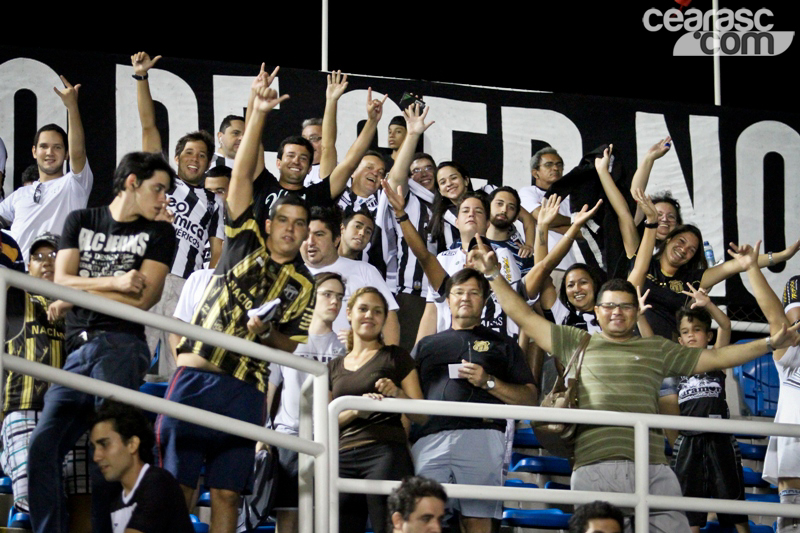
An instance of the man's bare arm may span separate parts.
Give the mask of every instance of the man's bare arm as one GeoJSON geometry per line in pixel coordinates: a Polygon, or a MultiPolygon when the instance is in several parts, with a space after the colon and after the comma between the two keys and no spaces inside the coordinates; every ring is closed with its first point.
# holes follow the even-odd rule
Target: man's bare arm
{"type": "Polygon", "coordinates": [[[334,71],[327,75],[326,102],[322,124],[322,137],[320,149],[321,150],[319,171],[321,178],[328,177],[336,166],[337,162],[336,140],[337,132],[337,115],[338,101],[348,86],[346,74],[342,75],[341,71],[334,71]]]}
{"type": "Polygon", "coordinates": [[[86,158],[85,135],[78,104],[78,91],[81,85],[78,84],[74,86],[69,83],[64,76],[59,76],[66,88],[61,90],[54,87],[54,91],[58,94],[68,111],[68,128],[69,160],[71,169],[73,173],[78,174],[82,171],[86,163],[86,158]]]}
{"type": "MultiPolygon", "coordinates": [[[[142,130],[142,150],[147,152],[162,153],[162,143],[159,131],[156,126],[155,117],[155,108],[147,79],[141,79],[136,81],[137,87],[137,102],[142,130]]],[[[146,78],[149,70],[160,60],[162,56],[157,56],[151,59],[147,53],[143,52],[139,52],[131,57],[135,75],[146,78]]]]}
{"type": "MultiPolygon", "coordinates": [[[[635,286],[639,287],[643,287],[650,265],[655,245],[656,235],[656,228],[645,228],[643,236],[641,240],[634,265],[627,279],[635,286]]],[[[648,223],[652,223],[657,221],[657,213],[653,204],[649,197],[640,189],[636,189],[633,196],[639,206],[645,213],[648,223]]]]}
{"type": "MultiPolygon", "coordinates": [[[[630,191],[632,195],[636,189],[646,190],[652,168],[656,160],[664,156],[671,149],[671,137],[668,136],[653,145],[640,163],[636,170],[632,179],[630,191]]],[[[638,206],[634,218],[634,223],[638,225],[644,218],[644,214],[638,206]]]]}
{"type": "Polygon", "coordinates": [[[398,152],[395,162],[387,178],[392,191],[397,191],[399,186],[402,190],[402,196],[404,199],[408,191],[409,170],[420,137],[434,122],[425,123],[425,119],[431,107],[426,107],[423,113],[420,115],[418,103],[408,108],[403,113],[406,120],[406,126],[407,134],[401,147],[398,152]]]}

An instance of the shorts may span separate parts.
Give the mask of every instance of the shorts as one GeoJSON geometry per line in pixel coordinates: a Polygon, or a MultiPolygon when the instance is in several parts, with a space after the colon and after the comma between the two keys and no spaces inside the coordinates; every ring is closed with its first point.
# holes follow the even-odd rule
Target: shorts
{"type": "MultiPolygon", "coordinates": [[[[679,435],[675,443],[671,464],[680,484],[684,496],[689,497],[744,500],[745,494],[740,452],[734,436],[727,434],[705,433],[691,436],[679,435]]],[[[717,513],[720,524],[724,527],[730,527],[739,523],[747,523],[747,516],[717,513]]],[[[706,523],[708,513],[687,511],[686,514],[691,526],[703,527],[706,523]]]]}
{"type": "Polygon", "coordinates": [[[277,453],[278,459],[276,475],[276,484],[277,492],[273,510],[297,510],[299,498],[298,493],[298,452],[282,448],[271,448],[277,453]]]}
{"type": "MultiPolygon", "coordinates": [[[[580,467],[574,470],[571,479],[571,489],[576,490],[599,491],[622,493],[634,493],[634,462],[622,460],[616,461],[605,461],[580,467]]],[[[649,493],[654,495],[681,496],[680,486],[673,471],[666,464],[649,464],[649,476],[650,482],[649,493]]],[[[688,532],[690,528],[685,513],[678,511],[656,511],[650,513],[650,532],[667,533],[688,532]]],[[[631,519],[626,518],[625,533],[632,531],[631,519]]],[[[627,515],[632,514],[633,510],[629,508],[621,510],[627,515]]]]}
{"type": "MultiPolygon", "coordinates": [[[[252,489],[255,452],[255,442],[247,439],[159,414],[156,424],[156,444],[158,465],[169,471],[183,486],[196,487],[204,462],[206,467],[205,482],[208,487],[248,494],[252,489]]],[[[251,423],[263,426],[265,417],[265,396],[257,387],[226,374],[205,371],[191,367],[179,366],[168,386],[166,399],[251,423]]]]}
{"type": "MultiPolygon", "coordinates": [[[[29,512],[28,493],[28,479],[27,470],[29,441],[39,417],[41,411],[31,409],[14,411],[6,414],[2,423],[2,450],[0,450],[0,464],[4,473],[10,477],[12,482],[12,490],[16,509],[23,512],[29,512]]],[[[64,462],[65,483],[67,494],[90,494],[89,472],[90,458],[89,453],[88,434],[84,434],[67,455],[64,462]]]]}
{"type": "MultiPolygon", "coordinates": [[[[503,482],[503,465],[506,445],[504,432],[493,429],[445,430],[423,437],[411,447],[417,474],[444,483],[502,486],[503,482]]],[[[463,517],[480,518],[501,518],[503,501],[464,499],[448,499],[448,507],[459,511],[463,517]]]]}

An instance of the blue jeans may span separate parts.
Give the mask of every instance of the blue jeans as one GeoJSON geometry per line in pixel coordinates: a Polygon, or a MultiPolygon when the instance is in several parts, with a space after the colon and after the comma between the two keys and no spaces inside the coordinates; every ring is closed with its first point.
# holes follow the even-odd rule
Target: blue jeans
{"type": "MultiPolygon", "coordinates": [[[[29,499],[33,529],[39,533],[67,533],[69,524],[63,485],[62,464],[65,456],[75,443],[90,427],[91,417],[103,399],[62,386],[54,384],[47,391],[43,410],[31,438],[28,461],[29,499]]],[[[108,332],[94,338],[70,354],[67,358],[63,369],[131,389],[138,390],[149,364],[150,356],[146,341],[132,334],[108,332]]],[[[95,466],[92,473],[93,499],[93,531],[110,530],[110,515],[106,512],[104,518],[95,516],[94,498],[104,496],[109,492],[97,484],[105,482],[95,466]],[[108,527],[101,527],[101,523],[108,522],[108,527]]]]}

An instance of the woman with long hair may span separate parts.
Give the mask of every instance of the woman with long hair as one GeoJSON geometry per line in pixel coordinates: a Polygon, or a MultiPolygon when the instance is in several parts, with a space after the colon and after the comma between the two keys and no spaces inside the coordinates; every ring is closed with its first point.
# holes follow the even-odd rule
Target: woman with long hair
{"type": "Polygon", "coordinates": [[[467,192],[473,190],[467,170],[461,165],[452,161],[444,161],[437,166],[436,179],[436,186],[434,192],[434,200],[431,217],[429,224],[431,241],[437,243],[437,254],[450,248],[453,243],[459,240],[459,232],[455,225],[457,205],[462,196],[467,192]]]}
{"type": "MultiPolygon", "coordinates": [[[[347,356],[329,361],[330,399],[348,395],[359,395],[379,400],[385,397],[419,399],[423,397],[414,361],[406,351],[398,346],[385,346],[381,332],[386,320],[388,305],[382,294],[375,287],[362,287],[351,296],[347,306],[347,316],[351,326],[347,344],[347,356]]],[[[365,411],[345,410],[339,414],[340,438],[340,476],[347,478],[400,480],[415,473],[400,414],[365,411]]],[[[387,523],[386,497],[378,495],[348,494],[343,493],[340,502],[340,531],[344,533],[363,533],[366,529],[366,521],[368,515],[375,533],[385,532],[387,523]]],[[[408,416],[423,423],[426,417],[408,416]]]]}

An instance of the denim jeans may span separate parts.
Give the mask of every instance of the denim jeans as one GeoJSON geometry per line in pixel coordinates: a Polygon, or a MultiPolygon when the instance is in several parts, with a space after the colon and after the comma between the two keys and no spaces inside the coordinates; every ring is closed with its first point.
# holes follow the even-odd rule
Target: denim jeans
{"type": "MultiPolygon", "coordinates": [[[[28,461],[29,499],[33,529],[39,533],[67,533],[69,524],[63,483],[62,464],[65,456],[82,434],[88,430],[92,415],[103,399],[59,385],[54,384],[47,390],[44,408],[31,438],[28,461]]],[[[150,356],[146,341],[132,334],[108,332],[95,337],[69,355],[62,369],[131,389],[138,390],[149,364],[150,356]]],[[[103,487],[104,480],[92,461],[93,516],[92,514],[93,531],[110,531],[110,517],[106,506],[105,517],[95,517],[95,508],[95,497],[107,499],[109,487],[103,487]],[[108,527],[102,527],[106,522],[108,527]]]]}

